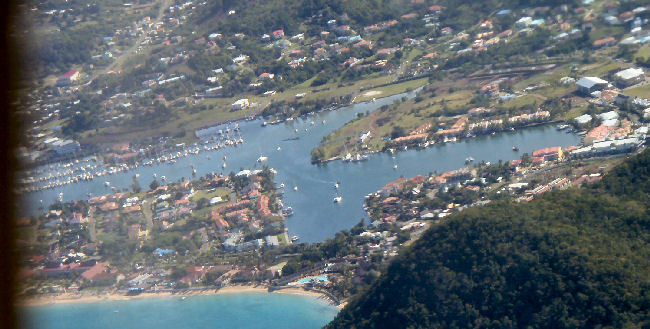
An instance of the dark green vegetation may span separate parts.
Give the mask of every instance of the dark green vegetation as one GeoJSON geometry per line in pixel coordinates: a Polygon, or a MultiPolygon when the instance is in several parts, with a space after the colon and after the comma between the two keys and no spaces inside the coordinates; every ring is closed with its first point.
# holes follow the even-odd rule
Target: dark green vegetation
{"type": "Polygon", "coordinates": [[[599,183],[589,187],[549,193],[541,198],[526,204],[501,201],[484,207],[470,209],[453,216],[448,222],[433,227],[397,258],[371,287],[342,310],[328,328],[597,328],[647,328],[650,324],[650,201],[650,151],[646,151],[616,168],[599,183]]]}

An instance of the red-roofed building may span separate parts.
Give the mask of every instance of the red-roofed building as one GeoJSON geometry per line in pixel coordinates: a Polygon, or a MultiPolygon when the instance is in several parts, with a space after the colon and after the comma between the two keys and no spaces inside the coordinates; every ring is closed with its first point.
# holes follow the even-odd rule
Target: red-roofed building
{"type": "Polygon", "coordinates": [[[431,12],[437,13],[441,11],[441,6],[437,5],[433,5],[431,6],[427,9],[431,12]]]}
{"type": "Polygon", "coordinates": [[[263,218],[265,218],[271,215],[271,212],[269,208],[269,200],[268,196],[264,195],[261,195],[258,200],[256,206],[257,210],[263,218]]]}
{"type": "Polygon", "coordinates": [[[427,181],[428,178],[424,176],[420,175],[417,175],[410,179],[409,182],[411,182],[417,184],[423,183],[427,181]]]}
{"type": "Polygon", "coordinates": [[[616,44],[616,39],[613,37],[605,37],[607,38],[600,39],[593,42],[592,46],[595,48],[605,47],[612,46],[616,44]]]}
{"type": "Polygon", "coordinates": [[[562,160],[563,158],[563,152],[561,147],[559,146],[555,146],[557,147],[550,147],[538,150],[533,151],[532,155],[534,158],[539,157],[545,158],[543,159],[547,161],[556,160],[562,160]]]}
{"type": "Polygon", "coordinates": [[[258,76],[259,80],[273,80],[274,78],[274,74],[266,72],[263,73],[258,76]]]}
{"type": "Polygon", "coordinates": [[[409,135],[414,135],[427,133],[426,132],[433,127],[431,123],[425,123],[409,133],[409,135]]]}
{"type": "Polygon", "coordinates": [[[428,134],[424,133],[420,134],[417,134],[400,137],[393,139],[392,142],[394,144],[399,144],[415,142],[425,142],[428,136],[428,134]]]}
{"type": "Polygon", "coordinates": [[[483,29],[492,29],[493,25],[491,21],[490,20],[486,20],[480,24],[480,28],[483,29]]]}
{"type": "Polygon", "coordinates": [[[116,202],[106,202],[100,206],[100,209],[103,211],[109,211],[118,209],[119,207],[116,202]]]}
{"type": "Polygon", "coordinates": [[[402,15],[401,18],[404,19],[411,19],[419,17],[417,13],[410,13],[408,14],[402,15]]]}
{"type": "Polygon", "coordinates": [[[97,284],[98,283],[102,282],[106,284],[111,284],[119,280],[120,276],[123,277],[117,270],[111,268],[108,262],[98,262],[92,266],[82,273],[80,279],[97,284]]]}
{"type": "Polygon", "coordinates": [[[400,190],[407,181],[407,179],[402,177],[385,185],[385,186],[380,189],[380,193],[386,195],[392,192],[400,190]]]}
{"type": "Polygon", "coordinates": [[[599,126],[595,128],[594,128],[587,133],[584,138],[584,143],[587,144],[591,144],[597,141],[603,140],[603,139],[607,138],[610,134],[615,128],[610,126],[602,125],[599,126]]]}
{"type": "Polygon", "coordinates": [[[272,32],[273,38],[278,39],[284,37],[284,31],[281,29],[277,30],[272,32]]]}
{"type": "Polygon", "coordinates": [[[73,70],[69,70],[60,77],[57,81],[57,85],[62,86],[70,85],[71,83],[76,81],[79,79],[80,75],[79,71],[73,70]]]}

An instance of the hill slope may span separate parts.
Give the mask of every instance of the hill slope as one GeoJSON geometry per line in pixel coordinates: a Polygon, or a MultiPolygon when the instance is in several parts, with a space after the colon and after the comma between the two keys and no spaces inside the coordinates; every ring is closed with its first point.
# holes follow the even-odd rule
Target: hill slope
{"type": "Polygon", "coordinates": [[[650,170],[650,152],[646,151],[615,169],[598,184],[587,188],[556,192],[527,204],[501,202],[464,211],[445,223],[431,229],[390,265],[388,269],[372,287],[343,309],[328,328],[543,328],[650,327],[650,170]]]}

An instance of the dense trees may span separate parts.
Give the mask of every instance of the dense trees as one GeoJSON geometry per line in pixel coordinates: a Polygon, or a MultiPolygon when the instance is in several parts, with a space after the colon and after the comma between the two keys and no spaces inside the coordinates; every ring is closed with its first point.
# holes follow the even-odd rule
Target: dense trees
{"type": "Polygon", "coordinates": [[[367,292],[352,301],[328,327],[333,328],[406,328],[425,327],[448,328],[543,328],[644,327],[650,325],[650,245],[650,218],[648,208],[650,204],[650,152],[647,151],[616,168],[598,184],[590,187],[549,193],[544,197],[527,204],[500,201],[484,207],[469,209],[452,217],[448,222],[434,227],[395,260],[367,292]]]}

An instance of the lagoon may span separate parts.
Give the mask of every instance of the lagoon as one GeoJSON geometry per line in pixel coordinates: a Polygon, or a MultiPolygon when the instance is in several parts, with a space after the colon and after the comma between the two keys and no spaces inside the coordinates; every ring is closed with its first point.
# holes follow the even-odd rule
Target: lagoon
{"type": "Polygon", "coordinates": [[[321,142],[322,138],[354,118],[357,114],[375,110],[402,97],[414,97],[414,92],[379,99],[375,102],[361,103],[334,111],[325,111],[281,124],[261,128],[262,120],[240,122],[240,128],[244,143],[236,147],[229,147],[182,158],[172,164],[161,164],[107,176],[102,179],[63,186],[59,188],[26,194],[26,214],[36,215],[40,205],[45,206],[51,203],[63,192],[63,201],[86,199],[89,194],[94,196],[111,193],[111,188],[104,186],[104,180],[110,180],[111,185],[120,189],[130,187],[134,174],[139,174],[138,183],[145,188],[153,179],[154,172],[158,177],[166,176],[168,181],[191,179],[193,166],[199,176],[209,173],[222,173],[237,172],[241,169],[260,169],[264,163],[277,170],[276,182],[286,184],[283,200],[285,206],[291,206],[295,214],[287,219],[288,235],[298,235],[301,242],[317,242],[333,236],[337,232],[351,227],[368,216],[362,207],[364,196],[377,190],[387,183],[402,176],[407,177],[438,171],[442,172],[463,167],[465,159],[470,155],[476,162],[518,159],[522,153],[545,147],[577,145],[580,141],[579,135],[559,131],[549,125],[479,137],[459,142],[433,146],[423,150],[412,150],[400,152],[393,155],[380,153],[371,155],[368,161],[354,163],[332,162],[321,165],[311,165],[310,151],[321,142]],[[332,198],[341,195],[341,202],[335,204],[332,198]],[[269,158],[263,163],[256,161],[262,156],[269,158]],[[224,155],[227,163],[226,171],[222,169],[224,155]],[[518,146],[519,152],[512,152],[512,146],[518,146]],[[340,187],[337,191],[333,185],[340,181],[340,187]]]}

